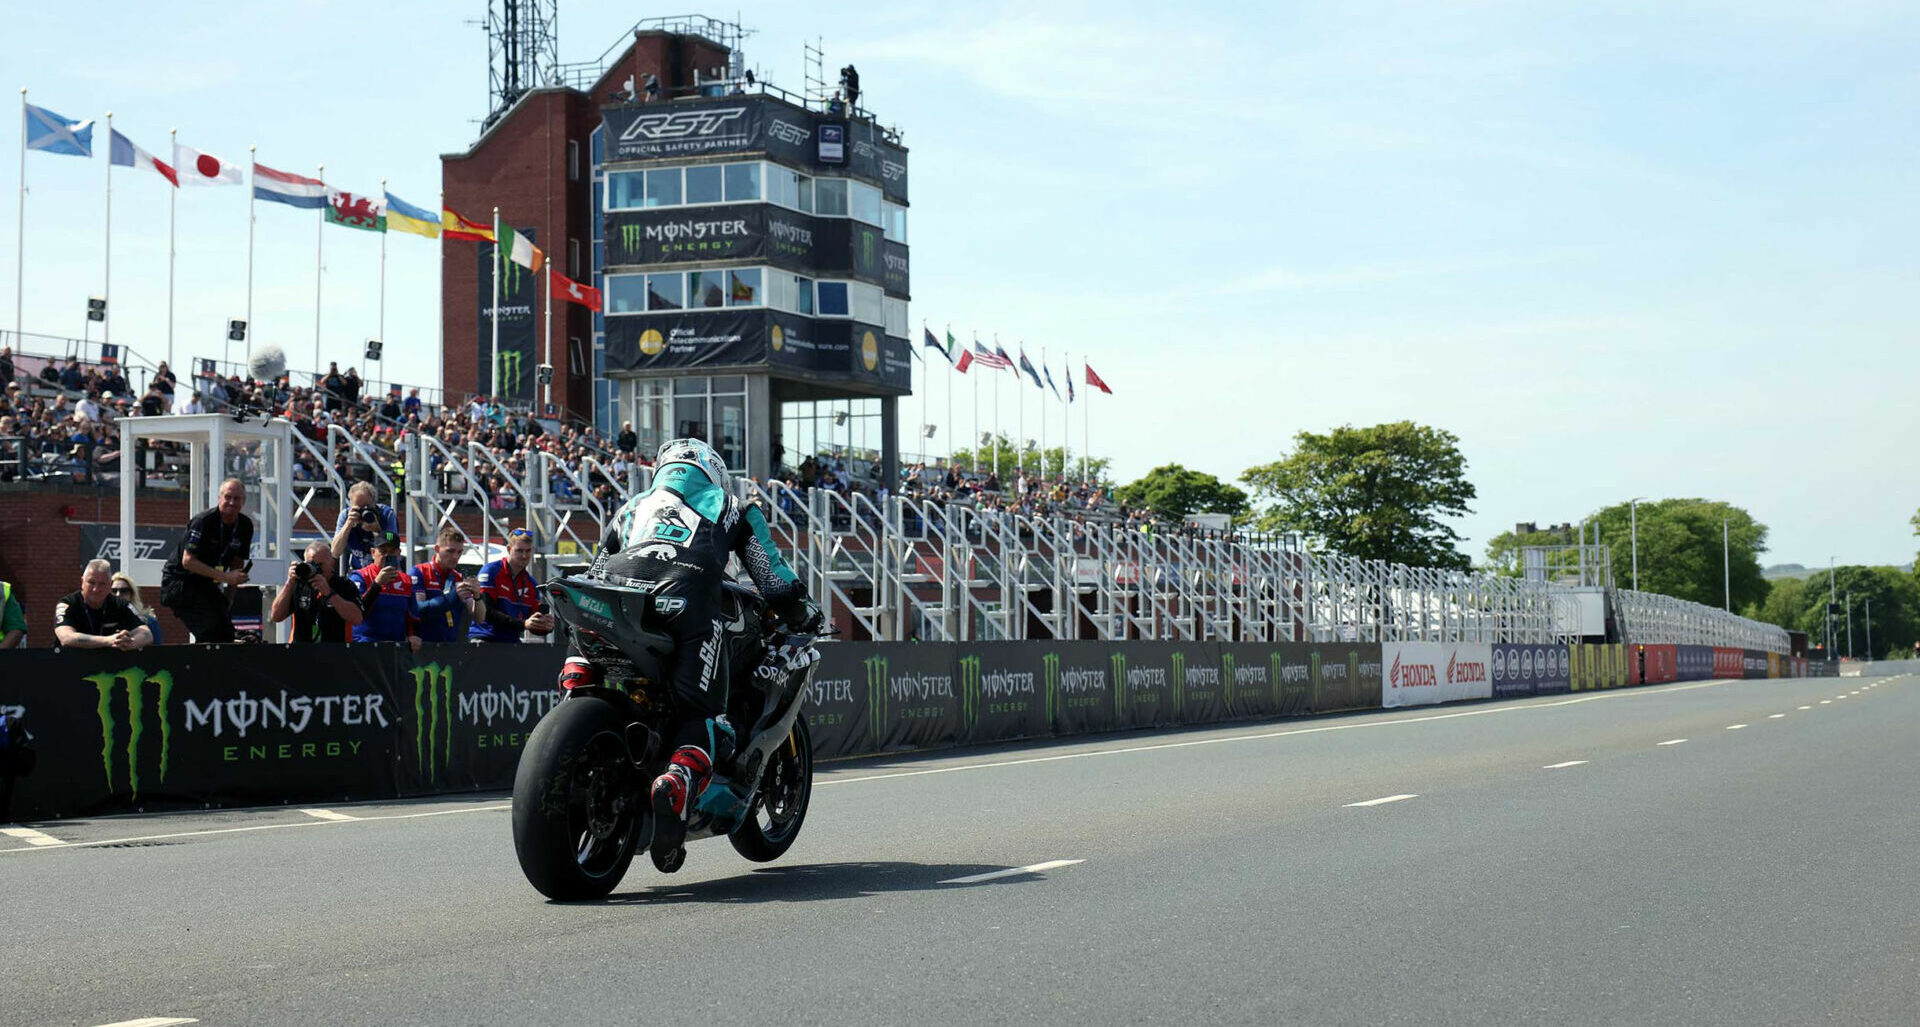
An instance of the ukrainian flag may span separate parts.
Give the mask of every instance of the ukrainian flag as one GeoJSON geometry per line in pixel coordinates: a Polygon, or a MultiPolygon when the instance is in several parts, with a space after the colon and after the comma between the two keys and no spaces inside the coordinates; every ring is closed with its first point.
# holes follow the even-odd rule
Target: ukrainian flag
{"type": "Polygon", "coordinates": [[[407,232],[430,238],[439,238],[441,230],[441,221],[438,216],[428,211],[406,203],[389,192],[385,194],[387,227],[389,231],[407,232]]]}

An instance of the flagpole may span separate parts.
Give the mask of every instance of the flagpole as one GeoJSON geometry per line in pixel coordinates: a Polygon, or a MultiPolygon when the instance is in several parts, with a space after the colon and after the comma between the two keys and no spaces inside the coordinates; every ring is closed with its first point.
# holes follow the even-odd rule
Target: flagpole
{"type": "MultiPolygon", "coordinates": [[[[175,271],[177,237],[176,228],[176,213],[178,188],[169,192],[169,254],[168,277],[168,314],[167,337],[168,364],[171,369],[174,362],[175,271]]],[[[175,162],[178,163],[177,150],[177,127],[169,130],[175,162]]]]}
{"type": "Polygon", "coordinates": [[[1092,391],[1090,389],[1088,403],[1083,406],[1083,480],[1090,481],[1091,477],[1090,422],[1090,411],[1092,391]]]}
{"type": "MultiPolygon", "coordinates": [[[[1016,444],[1017,466],[1017,473],[1021,475],[1025,474],[1025,451],[1026,441],[1024,419],[1024,387],[1019,384],[1018,375],[1023,370],[1015,367],[1016,379],[1016,400],[1018,407],[1018,439],[1016,444]]],[[[1021,356],[1024,360],[1024,339],[1018,344],[1021,356]]]]}
{"type": "MultiPolygon", "coordinates": [[[[321,318],[323,267],[323,232],[327,210],[324,206],[316,226],[316,297],[315,320],[314,357],[312,372],[317,388],[320,377],[318,367],[321,360],[321,318]]],[[[327,204],[331,205],[331,196],[326,196],[324,186],[324,164],[318,165],[317,178],[323,183],[323,194],[327,204]]]]}
{"type": "MultiPolygon", "coordinates": [[[[253,169],[257,163],[257,145],[249,145],[250,165],[248,231],[247,284],[245,307],[245,337],[250,339],[254,331],[252,309],[254,282],[256,200],[253,179],[258,173],[253,169]]],[[[227,343],[223,345],[223,362],[230,360],[231,331],[227,343]]]]}
{"type": "MultiPolygon", "coordinates": [[[[978,389],[979,375],[972,375],[973,407],[973,429],[970,449],[973,457],[970,461],[971,470],[974,475],[978,476],[981,469],[978,462],[980,438],[980,414],[978,389]]],[[[973,342],[977,350],[977,330],[973,334],[973,342]]]]}
{"type": "MultiPolygon", "coordinates": [[[[998,378],[996,374],[994,384],[994,436],[993,443],[994,469],[994,476],[998,478],[999,462],[998,443],[1003,435],[1000,414],[998,378]]],[[[997,339],[997,332],[993,336],[996,344],[996,357],[1002,351],[997,339]]],[[[996,365],[995,370],[1003,369],[996,365]]]]}
{"type": "Polygon", "coordinates": [[[103,299],[107,305],[104,312],[102,343],[104,347],[110,341],[111,311],[111,180],[113,163],[111,150],[112,144],[112,111],[108,110],[105,117],[108,134],[109,157],[106,172],[105,211],[104,267],[103,299]]]}
{"type": "MultiPolygon", "coordinates": [[[[922,351],[921,367],[922,405],[922,416],[919,433],[920,463],[924,465],[926,461],[926,454],[928,410],[928,400],[927,391],[930,387],[930,364],[925,359],[922,351]]],[[[927,333],[926,323],[923,318],[923,338],[927,333]]],[[[916,348],[923,350],[924,346],[916,348]]]]}
{"type": "MultiPolygon", "coordinates": [[[[552,285],[551,281],[553,273],[551,267],[543,263],[544,276],[546,283],[546,297],[544,317],[545,322],[544,363],[550,368],[552,364],[552,285]]],[[[552,383],[550,379],[544,387],[542,393],[542,406],[539,413],[545,414],[545,404],[551,403],[552,383]]]]}
{"type": "Polygon", "coordinates": [[[20,87],[22,133],[21,137],[19,186],[16,240],[16,311],[15,342],[19,345],[22,326],[22,313],[24,306],[24,207],[27,190],[25,173],[28,132],[27,111],[27,87],[20,87]]]}
{"type": "MultiPolygon", "coordinates": [[[[949,432],[949,445],[951,445],[954,419],[953,412],[953,396],[952,389],[954,369],[954,361],[951,351],[951,338],[950,323],[946,327],[946,338],[948,342],[946,349],[949,362],[949,372],[946,378],[947,384],[946,388],[947,412],[945,429],[949,432]]],[[[948,461],[948,466],[952,466],[951,456],[948,461]]]]}
{"type": "Polygon", "coordinates": [[[498,403],[499,357],[499,283],[501,259],[499,229],[500,225],[499,210],[496,205],[493,209],[493,230],[495,253],[492,262],[491,358],[491,370],[489,382],[490,402],[498,403]]]}
{"type": "MultiPolygon", "coordinates": [[[[385,339],[384,324],[385,300],[385,280],[387,233],[383,230],[380,234],[379,295],[377,325],[378,338],[384,343],[385,339]]],[[[387,179],[381,179],[382,203],[385,202],[387,179]]]]}
{"type": "MultiPolygon", "coordinates": [[[[1042,402],[1040,410],[1040,465],[1039,474],[1042,479],[1047,478],[1047,421],[1046,408],[1044,390],[1041,394],[1042,402]]],[[[1046,362],[1046,348],[1043,343],[1042,350],[1042,367],[1050,382],[1050,371],[1046,362]]]]}
{"type": "MultiPolygon", "coordinates": [[[[441,244],[440,285],[440,302],[435,303],[436,325],[436,337],[442,357],[436,364],[436,390],[439,395],[439,401],[443,406],[445,402],[445,381],[444,296],[444,271],[446,256],[446,248],[445,227],[443,223],[440,236],[435,240],[441,244]]],[[[446,211],[443,191],[439,195],[442,222],[446,221],[446,211]]]]}

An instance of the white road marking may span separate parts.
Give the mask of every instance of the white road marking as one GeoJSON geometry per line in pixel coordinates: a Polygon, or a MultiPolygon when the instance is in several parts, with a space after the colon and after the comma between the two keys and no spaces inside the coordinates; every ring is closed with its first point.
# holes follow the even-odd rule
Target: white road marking
{"type": "MultiPolygon", "coordinates": [[[[149,841],[297,828],[310,828],[335,825],[347,822],[369,822],[414,819],[464,813],[507,811],[511,809],[510,803],[485,806],[465,807],[416,813],[365,816],[346,821],[310,820],[194,831],[185,831],[148,835],[63,843],[60,847],[69,849],[149,841]]],[[[52,851],[47,848],[0,849],[0,855],[38,851],[52,851]]]]}
{"type": "Polygon", "coordinates": [[[111,1024],[100,1025],[100,1027],[174,1027],[178,1025],[191,1024],[199,1022],[196,1018],[162,1017],[148,1017],[139,1019],[116,1022],[111,1024]]]}
{"type": "Polygon", "coordinates": [[[1799,710],[1811,710],[1813,706],[1807,705],[1803,705],[1796,708],[1799,710]]]}
{"type": "Polygon", "coordinates": [[[1831,704],[1832,700],[1819,700],[1820,704],[1831,704]]]}
{"type": "Polygon", "coordinates": [[[0,834],[20,839],[32,846],[44,847],[49,846],[64,846],[69,844],[48,834],[30,828],[18,827],[11,828],[0,828],[0,834]]]}
{"type": "Polygon", "coordinates": [[[1734,724],[1728,726],[1727,730],[1735,730],[1745,728],[1748,724],[1734,724]]]}
{"type": "Polygon", "coordinates": [[[1663,746],[1668,746],[1681,744],[1689,740],[1686,738],[1678,738],[1660,742],[1656,745],[1663,746]]]}
{"type": "Polygon", "coordinates": [[[1543,767],[1542,769],[1560,769],[1585,764],[1589,762],[1585,760],[1571,760],[1543,767]]]}
{"type": "Polygon", "coordinates": [[[1345,804],[1346,807],[1369,807],[1406,800],[1417,797],[1415,793],[1405,793],[1369,800],[1345,804]]]}
{"type": "Polygon", "coordinates": [[[1783,713],[1777,713],[1775,714],[1769,715],[1769,719],[1780,719],[1787,715],[1783,713]]]}
{"type": "Polygon", "coordinates": [[[320,820],[331,821],[348,821],[357,820],[361,818],[325,809],[301,809],[299,812],[320,820]]]}
{"type": "Polygon", "coordinates": [[[1011,877],[1037,873],[1085,862],[1081,859],[1061,859],[1026,866],[1007,869],[940,881],[939,884],[970,884],[1011,877]]]}

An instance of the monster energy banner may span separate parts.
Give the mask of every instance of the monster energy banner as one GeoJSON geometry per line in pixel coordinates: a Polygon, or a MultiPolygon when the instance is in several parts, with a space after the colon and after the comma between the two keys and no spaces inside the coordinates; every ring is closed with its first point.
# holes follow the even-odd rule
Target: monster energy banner
{"type": "MultiPolygon", "coordinates": [[[[499,260],[499,305],[498,390],[502,398],[532,402],[535,396],[535,384],[538,288],[537,275],[500,253],[493,243],[481,242],[475,246],[478,254],[479,326],[478,350],[478,392],[492,392],[494,379],[493,322],[493,263],[499,260]]],[[[526,233],[531,238],[535,232],[527,228],[526,233]]]]}
{"type": "Polygon", "coordinates": [[[819,218],[770,205],[733,205],[614,212],[604,216],[608,265],[659,265],[686,262],[756,260],[813,277],[848,277],[878,285],[899,298],[907,298],[910,281],[907,245],[887,241],[880,229],[845,218],[819,218]]]}
{"type": "Polygon", "coordinates": [[[879,186],[888,198],[904,204],[908,198],[907,150],[886,142],[871,121],[831,119],[769,97],[745,95],[603,108],[606,133],[605,161],[611,162],[759,152],[795,168],[821,168],[832,174],[865,179],[879,186]],[[817,139],[822,123],[844,127],[843,162],[823,163],[817,139]]]}

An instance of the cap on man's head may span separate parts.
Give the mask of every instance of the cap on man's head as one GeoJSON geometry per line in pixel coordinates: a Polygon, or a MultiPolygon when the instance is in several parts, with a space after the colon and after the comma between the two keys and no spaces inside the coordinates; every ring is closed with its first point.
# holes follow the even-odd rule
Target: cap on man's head
{"type": "Polygon", "coordinates": [[[397,533],[393,531],[383,531],[376,536],[374,543],[375,548],[388,547],[399,547],[400,539],[397,533]]]}

